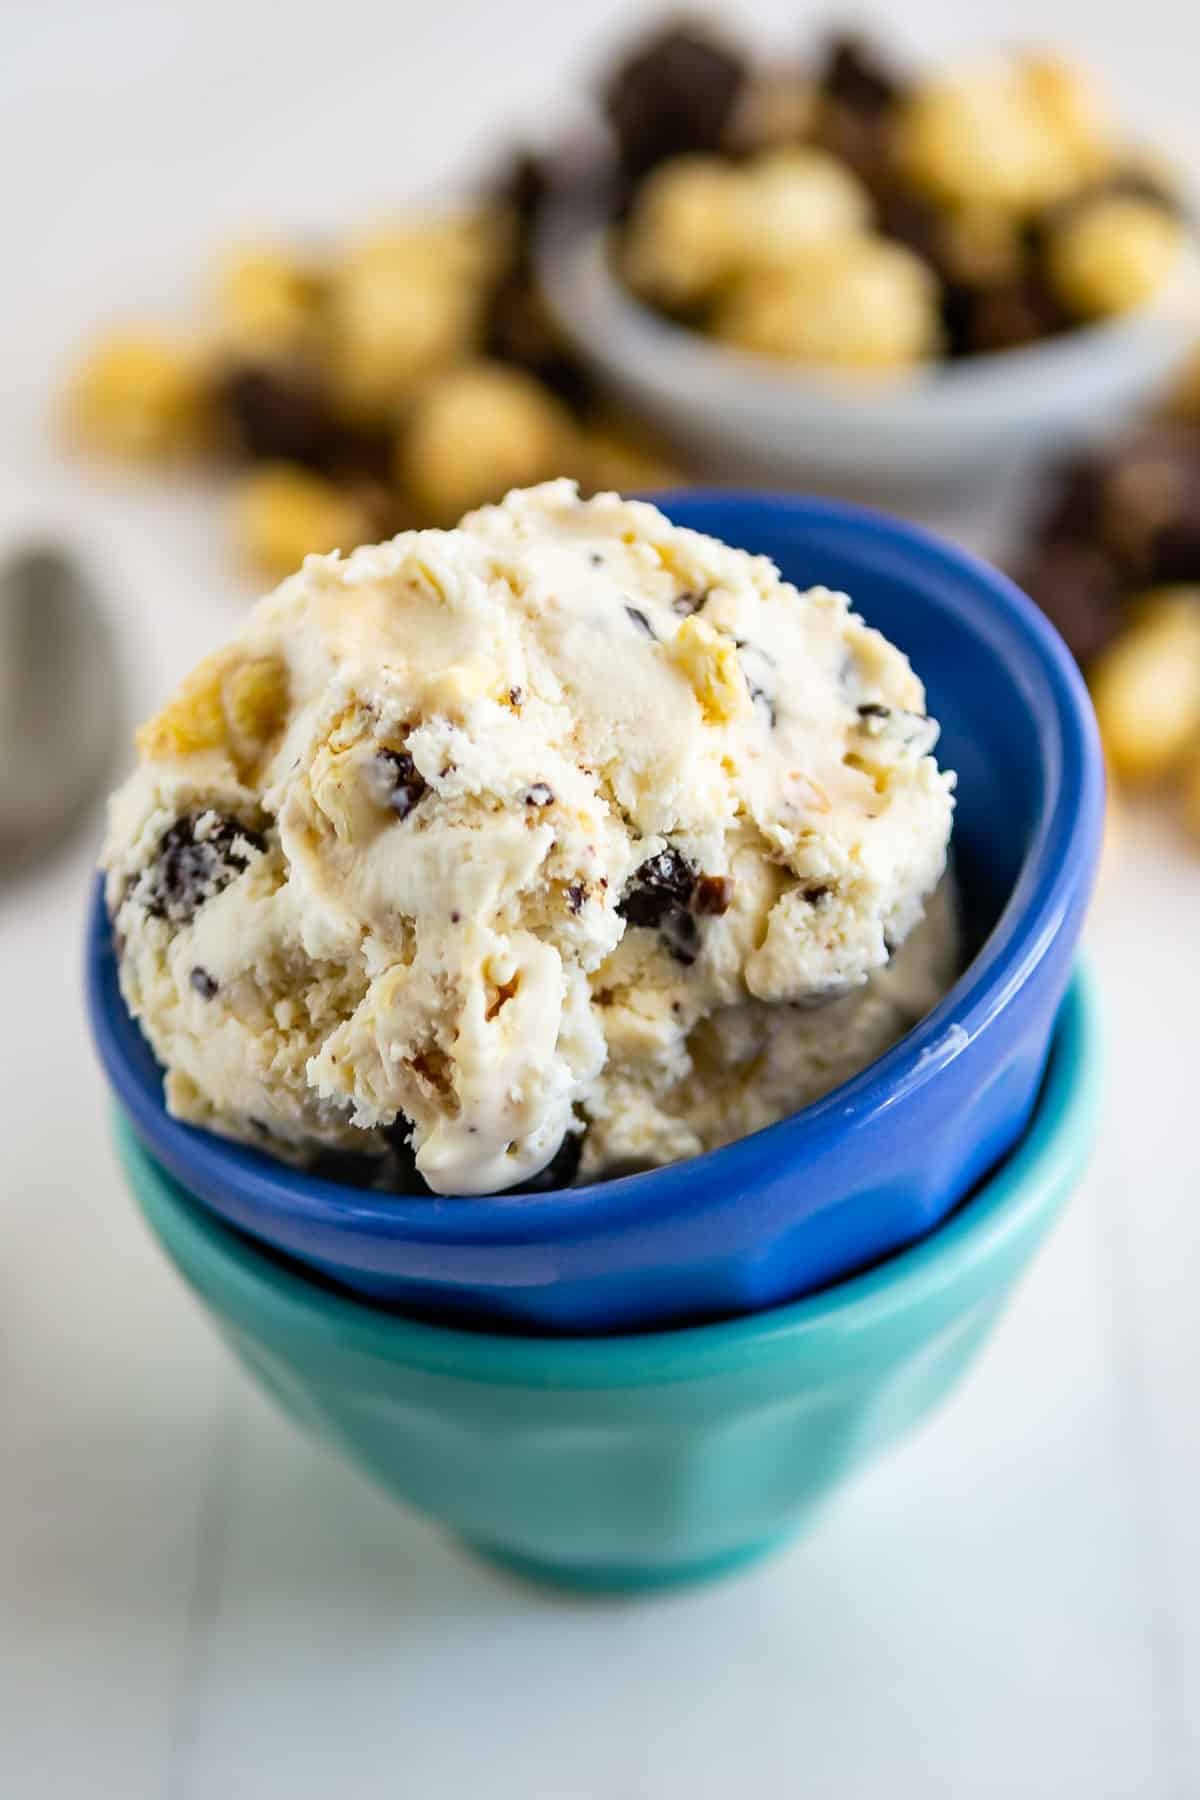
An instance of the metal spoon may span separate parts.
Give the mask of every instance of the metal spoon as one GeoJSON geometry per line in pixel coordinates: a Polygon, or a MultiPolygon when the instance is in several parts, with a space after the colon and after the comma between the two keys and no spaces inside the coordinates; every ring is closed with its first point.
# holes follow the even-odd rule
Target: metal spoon
{"type": "Polygon", "coordinates": [[[107,780],[123,718],[115,640],[93,582],[78,560],[63,546],[48,542],[22,547],[0,565],[0,872],[6,873],[66,835],[107,780]]]}

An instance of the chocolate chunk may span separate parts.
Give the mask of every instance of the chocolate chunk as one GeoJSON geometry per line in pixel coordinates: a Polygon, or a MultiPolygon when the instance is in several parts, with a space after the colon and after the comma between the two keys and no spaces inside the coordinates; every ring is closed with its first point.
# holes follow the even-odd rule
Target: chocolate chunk
{"type": "Polygon", "coordinates": [[[511,686],[508,691],[508,698],[511,706],[515,708],[519,708],[523,702],[524,694],[523,689],[519,686],[511,686]]]}
{"type": "Polygon", "coordinates": [[[483,349],[486,355],[517,365],[532,374],[576,413],[584,411],[594,397],[594,383],[582,363],[572,353],[555,328],[531,274],[517,266],[502,276],[492,291],[484,326],[483,349]]]}
{"type": "Polygon", "coordinates": [[[1200,582],[1200,511],[1193,511],[1176,518],[1158,529],[1152,538],[1149,576],[1154,582],[1195,584],[1200,582]]]}
{"type": "Polygon", "coordinates": [[[653,640],[657,641],[656,634],[647,615],[639,608],[627,604],[624,610],[632,622],[643,632],[653,640]]]}
{"type": "Polygon", "coordinates": [[[1120,625],[1120,582],[1114,565],[1096,545],[1062,540],[1033,550],[1024,567],[1017,571],[1018,580],[1056,627],[1078,661],[1085,666],[1112,639],[1120,625]]]}
{"type": "Polygon", "coordinates": [[[711,590],[706,589],[702,591],[689,590],[681,593],[675,597],[671,603],[673,611],[681,616],[690,616],[702,611],[710,595],[711,590]]]}
{"type": "Polygon", "coordinates": [[[588,891],[586,885],[582,883],[571,883],[566,889],[566,895],[568,906],[571,912],[576,915],[580,913],[587,898],[588,891]]]}
{"type": "Polygon", "coordinates": [[[298,371],[289,375],[265,367],[243,366],[231,369],[220,384],[219,397],[231,425],[238,449],[250,459],[286,460],[322,469],[328,466],[331,443],[336,427],[320,385],[311,375],[298,371]]]}
{"type": "Polygon", "coordinates": [[[191,987],[205,1000],[210,1000],[218,993],[218,983],[207,970],[198,965],[191,969],[189,979],[191,987]]]}
{"type": "Polygon", "coordinates": [[[774,700],[764,687],[748,680],[747,684],[748,692],[752,702],[762,708],[773,730],[777,724],[777,708],[774,700]]]}
{"type": "Polygon", "coordinates": [[[515,1193],[539,1193],[570,1186],[579,1170],[585,1132],[572,1130],[567,1132],[554,1156],[544,1168],[519,1186],[507,1191],[515,1193]]]}
{"type": "Polygon", "coordinates": [[[816,141],[851,166],[876,194],[888,191],[892,182],[892,140],[896,105],[905,85],[876,49],[860,36],[836,36],[829,45],[817,77],[816,141]]]}
{"type": "Polygon", "coordinates": [[[978,289],[952,285],[947,288],[942,309],[951,355],[972,355],[1021,347],[1061,332],[1071,321],[1045,280],[1035,270],[1012,281],[978,289]]]}
{"type": "Polygon", "coordinates": [[[1104,511],[1105,489],[1109,470],[1106,458],[1088,455],[1080,457],[1051,471],[1043,480],[1046,493],[1035,526],[1035,537],[1047,543],[1059,540],[1085,542],[1099,535],[1104,511]]]}
{"type": "Polygon", "coordinates": [[[1200,532],[1200,433],[1180,427],[1162,426],[1147,429],[1116,448],[1105,477],[1099,535],[1129,580],[1137,582],[1187,578],[1181,574],[1167,575],[1167,570],[1183,570],[1189,566],[1188,540],[1200,532]]]}
{"type": "Polygon", "coordinates": [[[731,903],[734,883],[731,878],[723,876],[702,875],[697,882],[692,904],[695,912],[702,916],[721,916],[727,911],[731,903]]]}
{"type": "Polygon", "coordinates": [[[660,938],[670,955],[683,966],[692,966],[699,955],[700,943],[699,930],[692,915],[687,912],[672,912],[667,915],[660,928],[660,938]]]}
{"type": "Polygon", "coordinates": [[[817,79],[818,88],[822,93],[861,113],[877,114],[892,109],[903,92],[905,84],[897,71],[887,61],[876,45],[858,34],[837,34],[828,43],[817,79]]]}
{"type": "Polygon", "coordinates": [[[891,709],[880,703],[871,702],[861,704],[856,708],[860,717],[867,718],[888,719],[891,715],[891,709]]]}
{"type": "Polygon", "coordinates": [[[621,168],[626,178],[633,182],[660,161],[681,153],[718,149],[746,77],[745,59],[693,25],[670,25],[639,47],[612,75],[602,99],[616,136],[621,168]]]}
{"type": "Polygon", "coordinates": [[[831,885],[822,883],[810,885],[803,890],[803,897],[805,901],[814,906],[821,904],[833,891],[831,885]]]}
{"type": "Polygon", "coordinates": [[[545,782],[537,782],[528,789],[524,797],[526,805],[540,808],[550,806],[554,800],[554,793],[545,782]]]}
{"type": "Polygon", "coordinates": [[[685,912],[696,884],[696,872],[692,864],[673,846],[668,846],[656,855],[646,860],[634,873],[618,905],[618,911],[633,927],[658,928],[671,912],[685,912]]]}
{"type": "Polygon", "coordinates": [[[215,825],[199,834],[201,819],[212,816],[195,812],[177,819],[160,839],[154,859],[138,883],[137,896],[150,914],[178,925],[188,924],[201,904],[217,895],[248,867],[251,852],[266,850],[263,835],[224,815],[215,825]]]}
{"type": "Polygon", "coordinates": [[[388,804],[400,820],[406,819],[427,792],[428,784],[417,769],[412,757],[407,751],[385,749],[379,752],[377,760],[389,774],[390,784],[388,804]]]}
{"type": "Polygon", "coordinates": [[[943,233],[944,215],[937,206],[917,195],[889,187],[877,199],[877,220],[879,232],[898,241],[924,259],[945,280],[949,276],[945,266],[943,233]]]}
{"type": "Polygon", "coordinates": [[[517,150],[493,191],[499,205],[508,208],[515,218],[523,237],[532,231],[547,196],[554,184],[552,168],[545,158],[528,149],[517,150]]]}
{"type": "Polygon", "coordinates": [[[304,369],[240,365],[228,371],[219,384],[219,399],[237,451],[250,460],[280,460],[297,463],[324,473],[357,474],[386,478],[389,473],[390,444],[386,433],[350,429],[335,418],[323,385],[315,374],[304,369]]]}

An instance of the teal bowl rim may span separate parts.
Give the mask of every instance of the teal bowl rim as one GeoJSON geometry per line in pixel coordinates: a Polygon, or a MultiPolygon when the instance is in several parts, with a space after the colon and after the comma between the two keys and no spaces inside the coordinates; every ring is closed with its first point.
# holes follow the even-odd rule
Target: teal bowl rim
{"type": "Polygon", "coordinates": [[[792,1360],[811,1349],[827,1368],[830,1348],[846,1348],[961,1285],[969,1291],[994,1284],[994,1266],[1017,1258],[1030,1236],[1041,1236],[1068,1195],[1091,1147],[1100,1106],[1100,1033],[1093,979],[1080,967],[1060,1008],[1047,1072],[1032,1122],[1017,1148],[946,1223],[903,1252],[828,1289],[761,1313],[694,1327],[601,1337],[516,1337],[417,1322],[329,1290],[298,1274],[213,1218],[152,1158],[118,1108],[116,1126],[118,1154],[147,1220],[189,1282],[204,1292],[215,1289],[247,1318],[272,1317],[271,1334],[325,1338],[330,1349],[484,1383],[552,1388],[625,1388],[684,1381],[744,1369],[785,1355],[792,1360]]]}

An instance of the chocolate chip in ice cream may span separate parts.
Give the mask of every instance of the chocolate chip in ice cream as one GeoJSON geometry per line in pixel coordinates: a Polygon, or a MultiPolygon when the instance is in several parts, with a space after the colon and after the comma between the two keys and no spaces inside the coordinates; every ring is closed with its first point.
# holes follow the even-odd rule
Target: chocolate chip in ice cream
{"type": "MultiPolygon", "coordinates": [[[[588,1180],[701,1152],[791,1112],[884,1050],[904,1013],[882,964],[885,928],[905,957],[943,870],[952,814],[951,780],[917,754],[922,688],[906,658],[856,618],[846,595],[792,588],[766,563],[612,493],[587,501],[566,481],[518,491],[433,537],[412,530],[357,557],[312,559],[261,602],[240,634],[197,669],[174,706],[179,729],[141,732],[138,767],[115,802],[105,856],[109,895],[120,907],[122,988],[166,1071],[176,1116],[289,1157],[367,1152],[372,1187],[399,1183],[385,1135],[399,1114],[430,1189],[454,1197],[501,1191],[532,1178],[586,1119],[580,1171],[588,1180]],[[266,687],[274,749],[238,775],[224,753],[266,687]],[[797,1008],[858,987],[833,1047],[797,1008]],[[887,785],[886,813],[841,771],[870,738],[872,780],[887,785]],[[775,731],[745,697],[743,666],[780,700],[775,731]],[[150,914],[150,901],[180,918],[245,869],[186,933],[150,914]],[[713,592],[710,622],[671,615],[680,591],[713,592]],[[871,881],[837,882],[823,905],[810,892],[859,859],[871,881]],[[876,739],[854,709],[869,701],[891,709],[876,739]],[[639,609],[666,641],[648,642],[624,607],[639,609]]],[[[917,1001],[931,1005],[958,967],[954,919],[938,916],[910,964],[917,1001]]]]}
{"type": "Polygon", "coordinates": [[[190,984],[194,991],[206,1000],[212,999],[218,993],[218,983],[208,971],[198,964],[191,969],[189,977],[190,984]]]}
{"type": "Polygon", "coordinates": [[[733,882],[729,877],[722,876],[704,875],[697,882],[693,900],[694,911],[700,916],[722,916],[728,909],[732,900],[733,882]]]}
{"type": "Polygon", "coordinates": [[[773,730],[777,724],[778,718],[775,701],[763,686],[757,683],[748,681],[747,690],[752,703],[761,708],[773,730]]]}
{"type": "Polygon", "coordinates": [[[178,925],[189,923],[201,904],[217,895],[248,867],[251,852],[265,850],[264,837],[232,818],[209,813],[192,813],[177,819],[161,838],[154,859],[134,891],[149,913],[178,925]]]}
{"type": "Polygon", "coordinates": [[[618,911],[630,925],[647,928],[660,927],[671,912],[684,912],[689,904],[696,881],[696,872],[690,862],[673,846],[669,846],[641,864],[634,873],[618,906],[618,911]]]}
{"type": "Polygon", "coordinates": [[[412,757],[407,751],[385,749],[380,751],[377,760],[385,772],[389,785],[387,803],[400,820],[407,819],[427,791],[427,783],[418,770],[412,757]]]}
{"type": "Polygon", "coordinates": [[[666,915],[660,928],[661,941],[674,960],[685,967],[691,966],[698,958],[700,947],[700,936],[696,921],[689,912],[671,912],[666,915]]]}

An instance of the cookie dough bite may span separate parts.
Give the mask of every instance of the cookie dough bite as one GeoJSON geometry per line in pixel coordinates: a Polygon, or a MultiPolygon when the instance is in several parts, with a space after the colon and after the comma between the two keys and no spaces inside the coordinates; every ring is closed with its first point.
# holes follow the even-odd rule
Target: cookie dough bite
{"type": "Polygon", "coordinates": [[[1047,229],[1046,264],[1050,280],[1061,302],[1080,318],[1099,318],[1125,312],[1146,302],[1162,285],[1177,260],[1184,239],[1179,217],[1155,201],[1117,192],[1082,201],[1047,229]]]}
{"type": "Polygon", "coordinates": [[[358,239],[332,271],[329,302],[331,381],[340,410],[354,422],[387,422],[428,376],[471,355],[481,342],[490,286],[504,260],[509,223],[499,210],[482,211],[422,221],[358,239]]]}
{"type": "Polygon", "coordinates": [[[741,173],[735,219],[736,258],[740,264],[758,267],[785,266],[814,247],[862,234],[871,223],[872,205],[867,189],[846,166],[822,150],[798,147],[774,151],[749,162],[741,173]]]}
{"type": "Polygon", "coordinates": [[[1036,110],[1061,143],[1070,160],[1077,186],[1103,179],[1113,168],[1116,147],[1114,124],[1105,95],[1083,69],[1058,55],[1026,53],[1018,58],[1026,89],[1036,110]]]}
{"type": "Polygon", "coordinates": [[[216,328],[224,352],[234,361],[251,363],[289,361],[318,351],[324,326],[328,281],[327,271],[315,260],[306,260],[274,245],[239,245],[228,252],[219,264],[215,286],[216,328]]]}
{"type": "Polygon", "coordinates": [[[954,932],[931,918],[932,946],[906,946],[945,870],[954,779],[938,769],[921,684],[904,657],[826,589],[797,593],[767,561],[673,525],[653,507],[607,494],[585,502],[562,480],[470,514],[455,531],[414,531],[347,557],[309,557],[139,735],[139,766],[113,801],[104,861],[123,994],[167,1072],[167,1102],[177,1115],[299,1158],[329,1147],[383,1153],[390,1138],[412,1136],[418,1170],[438,1193],[503,1190],[573,1160],[579,1136],[590,1173],[690,1154],[790,1111],[885,1046],[947,981],[954,932]]]}
{"type": "Polygon", "coordinates": [[[1006,57],[915,85],[902,105],[897,125],[897,158],[902,171],[917,189],[946,205],[985,204],[1024,214],[1052,204],[1104,172],[1112,153],[1107,127],[1082,78],[1057,62],[1031,57],[1006,57]]]}
{"type": "Polygon", "coordinates": [[[98,342],[75,372],[66,397],[67,426],[71,436],[81,447],[136,461],[168,460],[200,451],[211,438],[213,425],[209,393],[210,360],[205,349],[195,342],[151,328],[130,328],[112,332],[98,342]]]}
{"type": "Polygon", "coordinates": [[[709,300],[737,259],[742,180],[734,166],[714,156],[695,155],[673,159],[653,171],[638,189],[624,239],[623,262],[625,275],[634,291],[669,310],[684,310],[709,300]]]}
{"type": "Polygon", "coordinates": [[[399,442],[396,473],[423,518],[449,524],[469,509],[501,495],[510,487],[536,484],[574,465],[579,456],[571,418],[565,408],[531,376],[518,368],[481,361],[456,368],[428,384],[415,401],[399,442]]]}
{"type": "Polygon", "coordinates": [[[236,534],[245,562],[261,573],[277,580],[297,569],[308,554],[324,554],[340,549],[348,551],[374,534],[372,509],[356,494],[305,468],[284,463],[260,464],[237,483],[233,498],[236,534]]]}
{"type": "Polygon", "coordinates": [[[760,353],[833,368],[885,374],[914,368],[936,354],[942,341],[938,282],[929,266],[905,247],[880,238],[864,237],[815,248],[790,267],[748,271],[717,307],[714,317],[715,335],[737,346],[760,353]]]}
{"type": "Polygon", "coordinates": [[[1142,784],[1159,780],[1179,765],[1200,735],[1200,587],[1178,587],[1155,590],[1133,603],[1133,620],[1128,630],[1101,652],[1088,672],[1105,751],[1114,772],[1125,781],[1142,784]]]}

